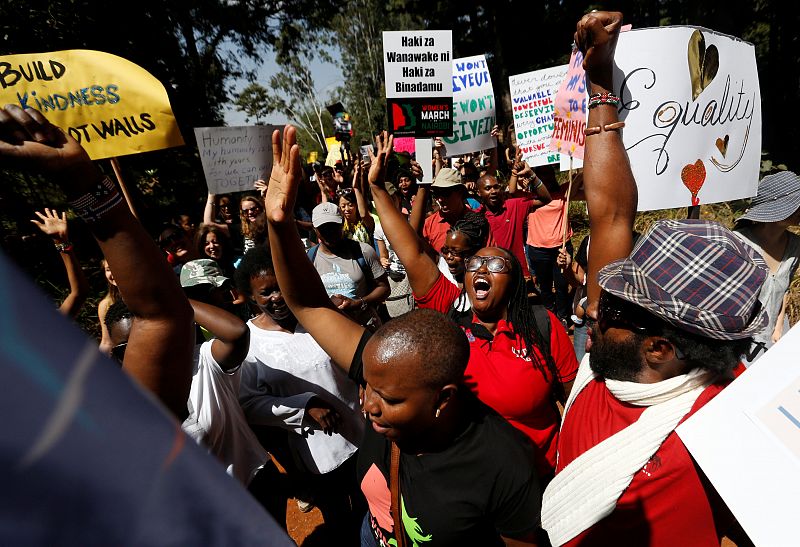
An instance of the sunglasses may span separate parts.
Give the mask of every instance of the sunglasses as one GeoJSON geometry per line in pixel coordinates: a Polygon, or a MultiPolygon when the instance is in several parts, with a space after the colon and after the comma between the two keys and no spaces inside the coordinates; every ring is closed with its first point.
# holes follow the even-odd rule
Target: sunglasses
{"type": "Polygon", "coordinates": [[[121,364],[123,361],[128,342],[127,341],[112,347],[111,352],[111,357],[121,364]]]}
{"type": "Polygon", "coordinates": [[[467,272],[475,272],[481,269],[485,264],[488,271],[492,273],[506,273],[510,272],[512,265],[511,261],[505,257],[497,256],[473,256],[467,260],[465,268],[467,272]]]}
{"type": "Polygon", "coordinates": [[[339,197],[352,195],[354,192],[353,188],[348,187],[340,189],[335,194],[339,197]]]}
{"type": "Polygon", "coordinates": [[[620,299],[605,292],[601,294],[598,307],[597,323],[601,330],[604,331],[611,327],[620,327],[634,332],[638,334],[647,334],[654,326],[654,322],[644,315],[646,312],[640,311],[632,306],[627,304],[620,299]]]}
{"type": "Polygon", "coordinates": [[[257,214],[262,211],[261,207],[256,205],[250,208],[242,208],[241,210],[242,214],[247,215],[252,213],[253,214],[257,214]]]}

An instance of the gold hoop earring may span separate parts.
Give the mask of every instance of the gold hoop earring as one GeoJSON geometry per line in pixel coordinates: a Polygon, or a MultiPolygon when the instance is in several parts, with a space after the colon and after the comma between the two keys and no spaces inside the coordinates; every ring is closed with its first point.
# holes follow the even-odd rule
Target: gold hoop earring
{"type": "Polygon", "coordinates": [[[437,409],[435,415],[436,418],[439,418],[440,416],[441,409],[437,409]]]}

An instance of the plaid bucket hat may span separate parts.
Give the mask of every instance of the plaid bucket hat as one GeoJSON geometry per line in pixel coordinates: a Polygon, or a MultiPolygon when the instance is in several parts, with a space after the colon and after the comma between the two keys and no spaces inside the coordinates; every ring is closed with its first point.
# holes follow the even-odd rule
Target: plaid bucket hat
{"type": "Polygon", "coordinates": [[[710,339],[729,340],[748,338],[766,327],[768,319],[758,300],[759,293],[767,275],[766,264],[757,252],[719,223],[697,220],[664,220],[655,222],[637,242],[628,258],[610,263],[599,272],[599,283],[605,291],[641,307],[678,328],[710,339]]]}
{"type": "Polygon", "coordinates": [[[782,171],[764,177],[759,184],[757,194],[752,200],[750,206],[743,216],[736,220],[750,220],[756,222],[777,222],[787,219],[800,208],[800,177],[791,171],[782,171]]]}

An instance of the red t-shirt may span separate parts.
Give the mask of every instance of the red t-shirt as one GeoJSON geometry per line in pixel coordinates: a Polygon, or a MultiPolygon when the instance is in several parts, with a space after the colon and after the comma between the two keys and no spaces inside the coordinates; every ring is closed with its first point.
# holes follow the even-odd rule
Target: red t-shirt
{"type": "Polygon", "coordinates": [[[526,241],[526,234],[523,230],[532,201],[528,198],[507,198],[500,210],[496,214],[486,207],[482,209],[489,223],[492,236],[496,245],[512,252],[521,264],[524,276],[529,277],[529,272],[524,252],[524,245],[526,241]]]}
{"type": "MultiPolygon", "coordinates": [[[[442,217],[439,210],[425,218],[423,229],[423,238],[428,241],[435,251],[440,252],[446,240],[447,232],[451,229],[452,225],[442,217]]],[[[493,235],[490,233],[486,246],[495,246],[496,244],[493,235]]],[[[467,207],[466,210],[472,210],[467,207]]]]}
{"type": "MultiPolygon", "coordinates": [[[[614,512],[565,544],[569,546],[588,545],[621,545],[658,547],[691,546],[719,546],[721,540],[714,522],[729,525],[732,517],[713,489],[707,492],[687,450],[676,433],[672,432],[645,466],[635,474],[630,484],[620,497],[614,512]]],[[[621,402],[611,394],[602,380],[593,380],[576,398],[565,418],[558,443],[559,456],[557,473],[584,452],[637,420],[645,408],[621,402]]],[[[725,387],[725,383],[712,385],[703,391],[684,420],[713,398],[725,387]]]]}
{"type": "MultiPolygon", "coordinates": [[[[528,436],[537,448],[536,457],[537,471],[540,477],[551,476],[555,468],[557,439],[560,421],[560,413],[553,403],[552,392],[553,377],[548,373],[537,369],[529,358],[522,358],[523,340],[514,334],[508,322],[502,320],[492,341],[475,338],[469,329],[464,329],[470,344],[470,356],[465,375],[465,383],[481,401],[492,408],[518,429],[528,436]]],[[[574,381],[578,365],[572,344],[562,325],[553,314],[548,313],[551,325],[550,350],[562,383],[574,381]]],[[[422,297],[416,297],[419,307],[447,313],[461,292],[459,288],[440,274],[430,291],[422,297]]],[[[537,350],[537,358],[542,359],[541,355],[537,350]]]]}

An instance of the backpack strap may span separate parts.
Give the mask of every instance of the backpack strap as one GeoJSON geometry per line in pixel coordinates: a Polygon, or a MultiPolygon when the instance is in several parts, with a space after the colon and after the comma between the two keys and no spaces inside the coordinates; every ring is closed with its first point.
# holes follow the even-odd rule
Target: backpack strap
{"type": "Polygon", "coordinates": [[[551,334],[551,324],[549,314],[546,308],[542,305],[538,304],[534,304],[532,308],[537,327],[542,336],[542,352],[545,359],[549,359],[551,356],[550,348],[551,334]]]}
{"type": "Polygon", "coordinates": [[[319,244],[316,244],[308,249],[307,251],[307,255],[311,262],[313,263],[317,254],[319,246],[319,244]]]}

